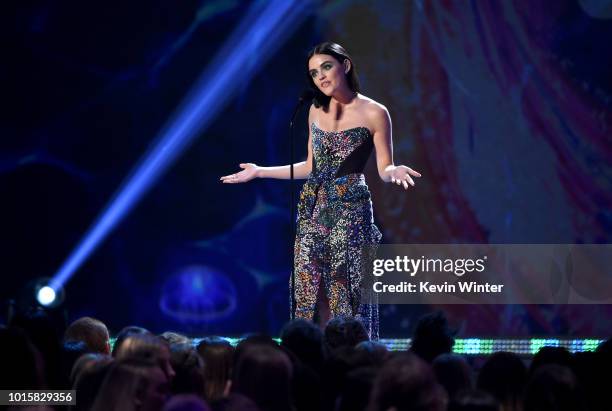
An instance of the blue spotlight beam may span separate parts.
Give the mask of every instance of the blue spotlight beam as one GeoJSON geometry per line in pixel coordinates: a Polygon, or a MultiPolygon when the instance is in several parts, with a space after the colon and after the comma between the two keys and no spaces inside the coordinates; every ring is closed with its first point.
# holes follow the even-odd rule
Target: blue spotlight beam
{"type": "Polygon", "coordinates": [[[51,280],[50,286],[56,290],[60,289],[74,274],[88,257],[171,165],[190,144],[198,134],[202,132],[227,103],[237,90],[250,80],[261,66],[296,29],[307,15],[306,10],[311,2],[296,0],[274,0],[267,2],[255,2],[247,14],[200,77],[174,114],[159,134],[155,144],[141,159],[100,214],[88,231],[51,280]]]}

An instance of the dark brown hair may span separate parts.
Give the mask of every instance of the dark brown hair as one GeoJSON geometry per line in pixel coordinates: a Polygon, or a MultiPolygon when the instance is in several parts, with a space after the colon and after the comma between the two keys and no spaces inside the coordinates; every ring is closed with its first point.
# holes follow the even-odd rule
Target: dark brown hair
{"type": "Polygon", "coordinates": [[[204,387],[205,399],[210,402],[218,401],[223,397],[226,384],[231,377],[232,365],[232,361],[234,353],[234,347],[227,341],[219,337],[206,337],[200,341],[197,347],[197,351],[204,361],[204,387]]]}
{"type": "Polygon", "coordinates": [[[326,108],[329,105],[330,97],[325,95],[314,83],[308,69],[308,63],[311,57],[316,54],[323,54],[332,56],[342,65],[345,59],[347,59],[351,62],[351,66],[349,70],[346,74],[346,79],[350,89],[355,92],[360,92],[360,85],[358,79],[356,67],[352,58],[344,48],[337,43],[329,42],[323,42],[312,48],[309,52],[306,61],[306,75],[308,79],[308,84],[314,93],[313,104],[318,108],[322,106],[326,108]]]}

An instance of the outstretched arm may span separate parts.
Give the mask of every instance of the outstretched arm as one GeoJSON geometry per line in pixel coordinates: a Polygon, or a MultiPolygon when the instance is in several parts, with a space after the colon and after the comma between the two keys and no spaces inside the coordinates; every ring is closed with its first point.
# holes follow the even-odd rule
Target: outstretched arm
{"type": "MultiPolygon", "coordinates": [[[[312,138],[310,129],[309,127],[308,152],[306,161],[294,164],[294,179],[307,179],[312,170],[312,138]]],[[[257,174],[257,177],[262,178],[290,179],[290,168],[289,164],[284,166],[268,167],[259,167],[257,174]]]]}
{"type": "MultiPolygon", "coordinates": [[[[290,165],[262,167],[252,163],[241,163],[240,166],[243,170],[233,174],[221,177],[220,180],[224,183],[243,183],[256,178],[290,179],[290,165]]],[[[313,159],[312,146],[312,136],[309,126],[308,152],[306,161],[300,162],[294,164],[294,179],[307,179],[312,170],[313,159]]],[[[311,105],[308,118],[308,123],[310,126],[311,120],[311,115],[313,111],[313,107],[311,105]]]]}
{"type": "Polygon", "coordinates": [[[370,119],[373,129],[374,142],[376,153],[376,160],[378,172],[381,179],[385,182],[391,182],[399,185],[403,185],[406,190],[410,184],[414,187],[414,181],[411,176],[417,177],[421,177],[421,174],[407,166],[401,165],[395,166],[393,160],[392,125],[388,111],[383,105],[375,105],[371,110],[369,114],[370,119]]]}

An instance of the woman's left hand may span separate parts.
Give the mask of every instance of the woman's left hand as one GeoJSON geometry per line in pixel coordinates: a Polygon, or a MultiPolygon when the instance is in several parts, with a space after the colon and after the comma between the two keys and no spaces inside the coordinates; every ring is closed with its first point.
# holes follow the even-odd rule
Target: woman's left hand
{"type": "Polygon", "coordinates": [[[417,177],[421,177],[420,173],[408,167],[403,165],[399,165],[394,168],[391,173],[391,182],[399,185],[403,185],[406,190],[409,185],[414,186],[415,185],[414,181],[411,176],[417,177]]]}

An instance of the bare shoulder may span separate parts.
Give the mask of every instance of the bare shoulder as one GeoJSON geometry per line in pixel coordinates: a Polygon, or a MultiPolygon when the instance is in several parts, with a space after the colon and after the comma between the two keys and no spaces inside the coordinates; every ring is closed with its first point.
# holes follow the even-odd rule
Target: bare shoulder
{"type": "Polygon", "coordinates": [[[311,118],[316,111],[317,110],[314,104],[314,103],[310,105],[309,112],[309,118],[311,118]]]}
{"type": "Polygon", "coordinates": [[[386,107],[382,104],[372,99],[362,95],[359,95],[361,102],[360,110],[362,110],[362,114],[370,126],[373,131],[378,130],[385,127],[390,121],[389,113],[386,107]]]}
{"type": "Polygon", "coordinates": [[[318,114],[320,110],[320,108],[316,108],[314,104],[314,103],[310,105],[308,117],[308,124],[310,128],[310,124],[317,121],[318,114]]]}

